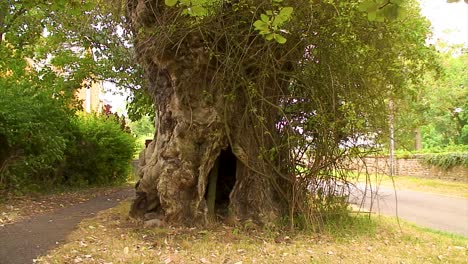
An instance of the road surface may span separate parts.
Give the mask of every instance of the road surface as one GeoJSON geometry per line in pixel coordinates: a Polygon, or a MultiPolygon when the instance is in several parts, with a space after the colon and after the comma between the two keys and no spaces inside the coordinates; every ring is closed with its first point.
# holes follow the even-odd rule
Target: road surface
{"type": "Polygon", "coordinates": [[[450,197],[441,195],[405,190],[396,190],[396,198],[394,189],[381,186],[377,188],[373,187],[372,190],[367,186],[367,193],[365,184],[359,184],[352,192],[350,199],[351,203],[362,207],[373,212],[391,216],[398,216],[403,219],[417,224],[421,226],[427,227],[438,230],[459,234],[464,236],[468,236],[468,199],[462,198],[450,197]]]}
{"type": "Polygon", "coordinates": [[[57,211],[41,215],[19,222],[7,225],[0,229],[0,264],[26,264],[33,263],[33,259],[45,253],[49,250],[64,242],[67,235],[75,229],[78,223],[85,218],[94,217],[97,212],[116,206],[121,201],[134,195],[134,191],[131,187],[108,195],[100,196],[83,203],[74,205],[57,211]]]}

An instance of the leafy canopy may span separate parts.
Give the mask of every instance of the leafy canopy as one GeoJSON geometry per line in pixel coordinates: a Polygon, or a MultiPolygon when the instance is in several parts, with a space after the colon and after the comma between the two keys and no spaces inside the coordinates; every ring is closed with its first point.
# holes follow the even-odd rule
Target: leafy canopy
{"type": "MultiPolygon", "coordinates": [[[[0,146],[0,188],[14,189],[41,184],[60,184],[69,181],[63,173],[64,167],[86,159],[73,160],[69,149],[77,148],[91,136],[87,135],[77,140],[84,132],[77,127],[75,112],[81,107],[74,97],[76,89],[98,80],[108,80],[133,87],[139,83],[128,77],[138,70],[130,64],[130,48],[126,47],[125,38],[128,34],[124,26],[125,18],[112,12],[111,8],[100,1],[58,1],[6,0],[0,2],[0,146]]],[[[132,140],[120,135],[121,143],[120,153],[133,153],[132,140]]],[[[113,132],[120,129],[118,123],[114,127],[106,126],[101,130],[113,132]]],[[[108,157],[108,165],[121,169],[128,164],[116,166],[108,157]]],[[[121,170],[109,177],[127,177],[121,170]]],[[[119,140],[115,132],[105,140],[110,141],[112,136],[119,140]]],[[[87,153],[84,157],[91,158],[87,153]]]]}

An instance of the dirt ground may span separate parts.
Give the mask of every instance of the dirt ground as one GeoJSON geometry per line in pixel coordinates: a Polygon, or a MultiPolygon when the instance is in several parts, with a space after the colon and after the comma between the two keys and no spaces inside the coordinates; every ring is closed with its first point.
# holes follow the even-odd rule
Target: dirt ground
{"type": "Polygon", "coordinates": [[[79,194],[73,194],[57,196],[39,197],[35,200],[23,198],[16,204],[11,200],[4,204],[0,207],[2,218],[0,229],[0,264],[23,264],[34,263],[35,258],[60,244],[64,242],[68,234],[72,232],[83,219],[95,216],[97,212],[116,206],[121,201],[129,198],[134,195],[134,191],[131,187],[123,188],[101,190],[97,192],[86,192],[79,194]]]}

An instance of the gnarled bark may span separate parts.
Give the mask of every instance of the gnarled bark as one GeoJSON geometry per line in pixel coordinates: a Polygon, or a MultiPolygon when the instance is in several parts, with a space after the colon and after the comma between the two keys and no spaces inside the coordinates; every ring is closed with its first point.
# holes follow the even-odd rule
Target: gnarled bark
{"type": "MultiPolygon", "coordinates": [[[[259,125],[249,112],[244,111],[248,108],[247,94],[228,86],[224,91],[219,85],[221,76],[218,71],[221,67],[205,44],[204,36],[195,31],[180,35],[178,39],[164,40],[141,32],[150,29],[154,31],[170,30],[168,26],[178,15],[164,5],[164,1],[129,0],[129,13],[134,31],[141,33],[136,39],[136,47],[138,58],[145,68],[148,81],[148,89],[157,108],[157,129],[155,139],[144,152],[140,162],[140,180],[137,186],[137,198],[134,202],[130,214],[135,217],[141,217],[150,212],[156,212],[161,215],[169,222],[187,224],[203,223],[207,221],[207,211],[206,194],[209,182],[209,175],[217,159],[219,164],[216,203],[218,213],[227,206],[230,216],[240,220],[251,219],[261,222],[270,220],[283,210],[284,203],[279,202],[277,191],[272,187],[278,177],[271,167],[261,161],[261,149],[272,146],[273,141],[259,137],[255,126],[259,125]],[[226,90],[235,95],[235,100],[228,96],[226,90]],[[165,40],[168,44],[160,45],[165,40]]],[[[277,118],[271,118],[263,125],[274,129],[277,118]]]]}

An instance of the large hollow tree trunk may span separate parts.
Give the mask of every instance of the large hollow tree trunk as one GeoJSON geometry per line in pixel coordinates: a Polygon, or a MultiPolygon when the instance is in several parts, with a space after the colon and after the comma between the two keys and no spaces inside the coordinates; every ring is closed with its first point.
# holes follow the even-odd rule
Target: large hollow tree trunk
{"type": "MultiPolygon", "coordinates": [[[[200,67],[181,68],[171,73],[167,71],[161,71],[156,67],[146,73],[150,76],[160,76],[155,82],[150,82],[151,89],[157,89],[155,96],[158,115],[157,129],[155,139],[146,150],[142,159],[139,174],[141,178],[136,191],[146,200],[142,203],[137,199],[134,205],[134,215],[141,215],[154,211],[165,216],[167,221],[187,224],[206,221],[207,213],[206,197],[209,175],[222,151],[231,151],[235,159],[235,167],[229,168],[235,172],[225,172],[235,179],[231,179],[218,175],[218,181],[233,181],[234,185],[229,194],[229,207],[231,215],[241,219],[252,218],[262,221],[260,217],[276,215],[277,206],[275,202],[274,192],[271,186],[271,178],[267,177],[265,169],[260,174],[249,169],[251,157],[258,157],[260,147],[252,140],[249,125],[239,126],[233,112],[231,120],[225,117],[224,106],[230,104],[229,108],[234,110],[239,108],[227,102],[221,94],[212,94],[213,98],[205,98],[204,91],[209,90],[207,83],[200,78],[206,70],[200,67]],[[191,72],[186,79],[177,73],[186,73],[191,72]],[[225,127],[231,127],[235,129],[227,132],[225,127]],[[157,85],[162,82],[164,86],[157,85]]],[[[225,162],[217,166],[228,166],[225,162]]]]}
{"type": "MultiPolygon", "coordinates": [[[[157,129],[154,141],[150,144],[141,157],[139,173],[140,180],[137,186],[137,197],[133,203],[130,215],[142,218],[153,212],[169,222],[189,225],[207,222],[208,213],[207,194],[210,174],[218,161],[215,205],[217,212],[241,220],[251,219],[260,222],[270,221],[284,210],[285,203],[280,200],[277,190],[273,187],[277,180],[277,173],[260,159],[262,149],[267,149],[274,145],[272,140],[259,139],[255,127],[259,124],[246,112],[248,102],[247,97],[239,88],[234,100],[213,84],[214,77],[219,69],[205,46],[201,35],[195,31],[185,34],[162,48],[155,36],[136,37],[136,48],[138,59],[144,67],[148,82],[148,88],[157,109],[157,129]],[[227,209],[228,213],[220,211],[227,209]]],[[[168,30],[167,24],[178,16],[163,5],[164,1],[129,0],[129,12],[134,32],[141,32],[147,30],[168,30]]],[[[277,118],[271,118],[264,125],[274,129],[277,118]]]]}

